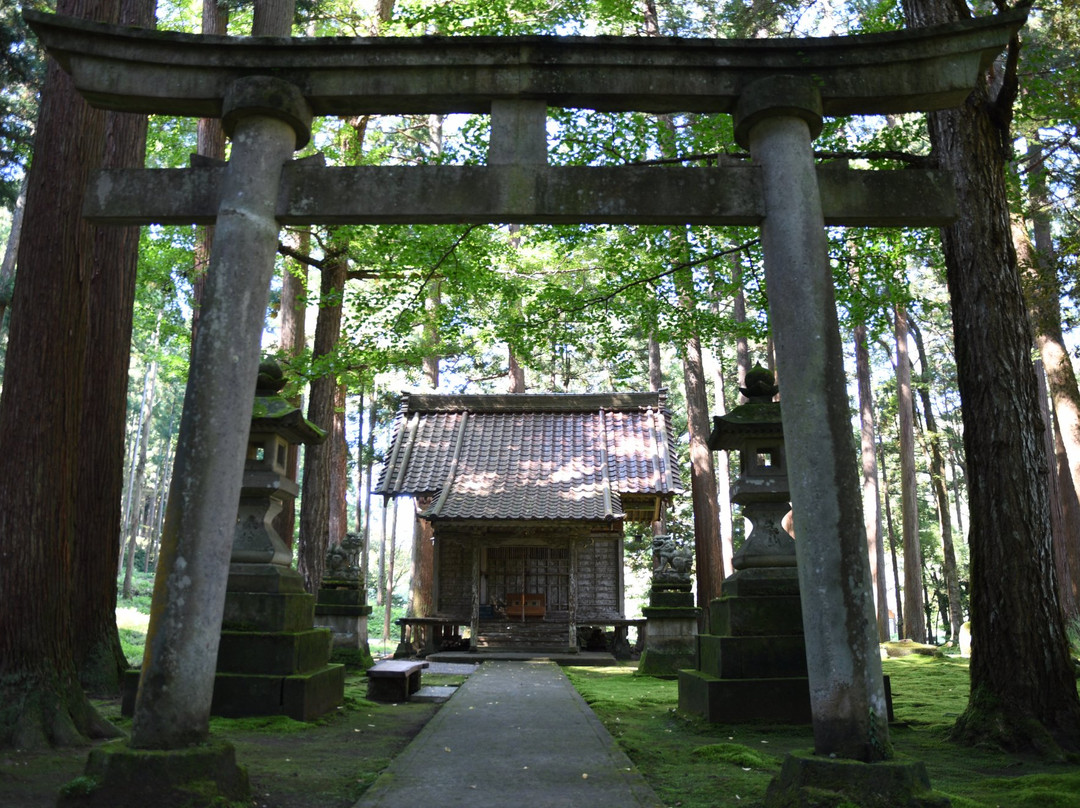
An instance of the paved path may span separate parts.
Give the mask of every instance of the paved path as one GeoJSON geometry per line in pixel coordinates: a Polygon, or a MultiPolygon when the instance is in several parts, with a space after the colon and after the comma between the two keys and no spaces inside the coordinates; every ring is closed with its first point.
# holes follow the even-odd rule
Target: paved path
{"type": "Polygon", "coordinates": [[[523,808],[658,808],[662,805],[555,663],[550,663],[484,662],[372,786],[355,808],[456,808],[480,808],[516,806],[523,808]]]}

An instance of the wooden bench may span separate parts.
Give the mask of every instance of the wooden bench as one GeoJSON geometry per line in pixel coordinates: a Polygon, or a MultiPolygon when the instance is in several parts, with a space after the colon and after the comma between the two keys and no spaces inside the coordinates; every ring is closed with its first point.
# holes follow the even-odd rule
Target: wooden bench
{"type": "Polygon", "coordinates": [[[367,670],[367,698],[372,701],[391,702],[404,702],[421,687],[421,671],[430,664],[425,661],[400,659],[402,660],[383,660],[367,670]]]}
{"type": "Polygon", "coordinates": [[[527,618],[544,618],[546,613],[546,596],[542,593],[507,593],[506,598],[506,605],[505,610],[508,618],[519,618],[523,620],[527,618]]]}

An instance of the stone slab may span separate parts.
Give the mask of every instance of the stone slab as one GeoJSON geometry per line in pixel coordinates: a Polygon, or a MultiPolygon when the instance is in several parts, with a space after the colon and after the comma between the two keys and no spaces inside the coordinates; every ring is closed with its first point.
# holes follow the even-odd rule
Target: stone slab
{"type": "Polygon", "coordinates": [[[638,666],[638,674],[665,679],[677,679],[680,670],[694,668],[696,664],[696,655],[694,647],[690,645],[689,647],[649,647],[642,653],[638,666]]]}
{"type": "Polygon", "coordinates": [[[700,657],[700,668],[704,673],[724,679],[807,677],[806,653],[804,637],[799,634],[784,636],[753,636],[725,637],[713,635],[703,635],[698,638],[700,657]]]}
{"type": "Polygon", "coordinates": [[[317,594],[316,609],[335,606],[347,606],[353,608],[367,609],[365,614],[371,614],[373,607],[366,602],[366,593],[359,590],[343,588],[332,589],[328,588],[321,588],[317,594]]]}
{"type": "Polygon", "coordinates": [[[489,113],[493,101],[544,99],[551,106],[616,111],[716,113],[732,111],[745,86],[767,75],[784,74],[811,80],[819,89],[825,115],[880,114],[946,108],[962,104],[978,77],[1027,18],[1026,7],[1009,12],[941,26],[855,36],[784,39],[695,39],[664,37],[511,37],[229,38],[133,29],[29,11],[23,13],[45,49],[71,74],[77,89],[97,107],[140,113],[219,117],[227,90],[239,77],[289,74],[316,115],[439,113],[489,113]]]}
{"type": "Polygon", "coordinates": [[[711,602],[711,632],[718,635],[749,636],[802,634],[803,630],[802,610],[799,595],[768,597],[723,597],[711,602]]]}
{"type": "Polygon", "coordinates": [[[242,673],[290,675],[320,669],[327,664],[331,651],[332,632],[325,628],[310,628],[304,631],[263,633],[251,632],[222,631],[217,660],[217,671],[223,673],[242,673]]]}
{"type": "Polygon", "coordinates": [[[315,598],[307,593],[270,593],[262,592],[230,591],[226,593],[225,610],[222,623],[224,628],[241,631],[292,632],[310,629],[314,620],[315,598]]]}
{"type": "Polygon", "coordinates": [[[445,703],[457,692],[458,688],[454,686],[431,686],[425,685],[410,696],[409,701],[413,702],[432,703],[445,703]]]}
{"type": "Polygon", "coordinates": [[[725,597],[797,596],[800,592],[796,567],[784,568],[772,568],[756,568],[739,570],[723,581],[721,591],[725,597]]]}
{"type": "Polygon", "coordinates": [[[950,800],[942,795],[933,793],[925,764],[920,761],[892,760],[870,763],[819,756],[802,752],[786,755],[780,774],[771,781],[764,800],[764,808],[797,808],[810,804],[853,804],[865,808],[949,808],[950,800]]]}
{"type": "Polygon", "coordinates": [[[263,715],[285,715],[300,721],[310,721],[334,709],[343,702],[345,670],[343,665],[333,664],[313,672],[286,676],[243,674],[217,674],[215,680],[211,714],[226,717],[241,717],[263,715]]]}
{"type": "Polygon", "coordinates": [[[197,746],[173,750],[132,749],[125,740],[112,741],[90,750],[84,775],[97,781],[97,786],[87,793],[62,790],[56,805],[60,808],[142,808],[153,805],[157,808],[184,808],[195,805],[248,803],[250,792],[246,770],[236,764],[234,748],[228,742],[213,739],[197,746]]]}
{"type": "Polygon", "coordinates": [[[771,721],[787,724],[810,724],[812,719],[808,678],[738,679],[720,679],[695,670],[682,670],[679,674],[679,711],[700,716],[713,723],[737,723],[751,721],[771,721]]]}
{"type": "MultiPolygon", "coordinates": [[[[710,225],[752,225],[762,222],[764,209],[756,171],[747,163],[708,168],[656,167],[376,166],[324,167],[293,163],[284,166],[276,218],[283,224],[482,223],[512,221],[523,223],[669,223],[710,225]]],[[[825,166],[817,169],[826,226],[941,226],[955,219],[955,190],[947,171],[909,168],[902,171],[846,170],[825,166]]],[[[213,224],[224,167],[195,167],[184,169],[117,169],[100,172],[92,181],[83,214],[93,222],[119,224],[213,224]]]]}

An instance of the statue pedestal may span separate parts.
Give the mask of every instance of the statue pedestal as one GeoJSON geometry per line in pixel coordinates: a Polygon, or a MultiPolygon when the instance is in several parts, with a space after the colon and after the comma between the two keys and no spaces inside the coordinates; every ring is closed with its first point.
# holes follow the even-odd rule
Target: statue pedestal
{"type": "Polygon", "coordinates": [[[645,647],[638,665],[638,673],[661,678],[677,678],[681,669],[695,667],[697,650],[696,644],[697,626],[701,610],[694,606],[694,598],[689,585],[677,589],[654,587],[650,595],[650,605],[642,610],[647,622],[646,626],[645,647]]]}
{"type": "Polygon", "coordinates": [[[368,645],[368,618],[373,608],[365,602],[364,593],[357,589],[324,587],[319,590],[315,608],[315,624],[331,629],[333,636],[333,647],[354,649],[367,651],[368,645]]]}

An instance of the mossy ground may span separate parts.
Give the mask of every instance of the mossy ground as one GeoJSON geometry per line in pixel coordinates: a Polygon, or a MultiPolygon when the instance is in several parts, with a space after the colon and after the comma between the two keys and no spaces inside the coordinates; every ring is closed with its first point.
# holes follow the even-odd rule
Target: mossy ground
{"type": "MultiPolygon", "coordinates": [[[[682,808],[745,808],[758,805],[787,752],[812,748],[810,727],[756,724],[722,725],[682,716],[675,711],[678,697],[677,682],[636,675],[632,666],[567,669],[572,681],[665,804],[682,808]]],[[[376,704],[364,699],[365,683],[362,673],[349,671],[345,707],[314,723],[302,723],[283,717],[212,720],[212,735],[235,744],[237,760],[247,767],[252,784],[253,808],[343,808],[350,807],[438,708],[428,704],[376,704]]],[[[994,750],[956,746],[945,737],[967,701],[968,673],[965,660],[915,655],[885,661],[885,671],[891,676],[896,718],[890,729],[897,755],[926,762],[934,790],[950,797],[955,808],[1080,808],[1080,763],[1058,764],[994,750]]],[[[88,751],[75,749],[48,753],[0,752],[0,805],[24,808],[52,808],[60,785],[81,775],[88,751]]],[[[126,730],[131,724],[119,718],[119,702],[98,702],[105,715],[126,730]]],[[[460,684],[464,677],[425,675],[424,684],[460,684]]]]}
{"type": "MultiPolygon", "coordinates": [[[[760,804],[770,780],[778,773],[785,753],[813,747],[811,727],[758,724],[715,724],[677,714],[678,683],[636,676],[632,667],[566,669],[573,682],[666,805],[687,808],[744,808],[760,804]]],[[[934,790],[951,798],[955,808],[1080,808],[1080,762],[1061,764],[984,749],[959,746],[946,740],[947,733],[965,705],[968,693],[968,668],[966,659],[912,655],[884,661],[885,671],[891,678],[896,718],[889,731],[897,756],[925,762],[934,790]]]]}
{"type": "MultiPolygon", "coordinates": [[[[346,682],[345,706],[315,722],[307,723],[280,716],[237,719],[214,718],[211,722],[211,736],[233,743],[237,761],[247,768],[252,790],[251,808],[346,808],[354,804],[397,753],[401,751],[437,710],[437,705],[415,703],[394,705],[369,702],[364,697],[366,681],[362,673],[350,673],[346,682]]],[[[38,753],[0,751],[0,805],[22,808],[53,808],[60,786],[82,775],[88,752],[87,748],[38,753]]],[[[121,718],[119,700],[96,702],[106,717],[127,732],[131,720],[121,718]]]]}

